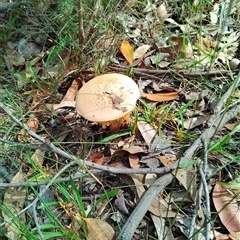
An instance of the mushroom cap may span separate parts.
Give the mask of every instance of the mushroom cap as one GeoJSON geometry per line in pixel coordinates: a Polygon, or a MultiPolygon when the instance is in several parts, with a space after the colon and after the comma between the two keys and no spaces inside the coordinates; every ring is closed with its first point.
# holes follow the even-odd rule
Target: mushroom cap
{"type": "Polygon", "coordinates": [[[76,98],[76,107],[78,114],[90,121],[103,122],[115,120],[122,117],[126,114],[132,111],[136,105],[136,102],[140,96],[140,92],[138,87],[136,83],[129,77],[125,75],[114,73],[97,76],[82,86],[82,88],[78,92],[76,98]]]}

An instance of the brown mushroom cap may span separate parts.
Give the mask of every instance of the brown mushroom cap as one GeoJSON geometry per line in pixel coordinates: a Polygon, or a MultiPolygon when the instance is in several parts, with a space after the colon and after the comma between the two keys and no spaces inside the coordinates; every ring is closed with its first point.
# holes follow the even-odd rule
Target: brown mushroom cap
{"type": "Polygon", "coordinates": [[[110,74],[106,74],[98,76],[94,78],[85,84],[78,92],[76,98],[76,107],[78,114],[91,121],[100,122],[105,122],[115,120],[122,117],[133,110],[140,95],[139,89],[136,83],[129,77],[125,75],[114,73],[110,74]]]}

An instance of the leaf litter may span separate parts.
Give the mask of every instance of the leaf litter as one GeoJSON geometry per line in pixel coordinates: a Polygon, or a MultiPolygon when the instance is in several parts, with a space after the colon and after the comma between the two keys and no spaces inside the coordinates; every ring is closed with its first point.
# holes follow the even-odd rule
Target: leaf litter
{"type": "MultiPolygon", "coordinates": [[[[122,22],[125,35],[118,41],[119,36],[108,35],[98,38],[94,46],[104,52],[110,45],[117,49],[111,60],[99,73],[117,72],[129,75],[138,83],[142,97],[145,101],[145,109],[140,101],[135,112],[131,116],[129,123],[118,126],[118,130],[104,129],[99,124],[89,122],[75,115],[75,99],[78,89],[98,71],[96,60],[92,65],[78,71],[79,65],[75,62],[72,50],[65,49],[50,63],[46,61],[46,57],[54,46],[46,33],[37,37],[17,36],[7,42],[4,52],[4,60],[8,71],[14,71],[19,91],[25,102],[25,108],[33,117],[29,120],[23,119],[32,130],[39,135],[52,134],[46,138],[46,142],[58,139],[62,148],[99,165],[121,169],[133,169],[168,167],[175,163],[183,152],[193,141],[208,125],[208,121],[215,109],[211,108],[212,100],[217,98],[220,90],[225,91],[230,79],[226,73],[219,77],[219,70],[229,70],[229,66],[237,70],[237,64],[230,64],[233,59],[238,59],[239,33],[234,26],[222,34],[220,26],[219,3],[215,2],[206,8],[203,15],[195,11],[188,14],[184,13],[184,21],[179,17],[172,2],[166,3],[148,2],[139,15],[137,1],[128,1],[125,6],[135,14],[123,10],[117,13],[116,18],[122,22]],[[104,144],[95,143],[115,133],[116,137],[104,144]],[[63,93],[58,92],[58,88],[63,82],[67,84],[63,93]],[[207,89],[209,93],[204,96],[200,94],[207,89]],[[208,69],[216,73],[208,76],[208,69]],[[55,121],[53,125],[49,124],[50,119],[55,121]],[[123,131],[129,131],[124,135],[120,135],[123,131]],[[208,86],[205,81],[211,82],[208,86]],[[58,136],[59,130],[63,132],[58,136]],[[194,36],[194,41],[190,36],[194,36]]],[[[158,176],[154,174],[137,174],[133,173],[116,176],[102,174],[97,183],[92,179],[77,183],[86,199],[84,208],[91,208],[91,197],[118,187],[123,191],[103,204],[101,219],[93,216],[86,218],[82,216],[76,208],[71,210],[73,214],[65,214],[62,220],[65,227],[75,231],[82,229],[82,222],[86,223],[87,239],[114,239],[118,233],[116,222],[122,226],[140,200],[158,176]]],[[[194,228],[199,234],[199,240],[203,235],[203,225],[200,218],[204,218],[204,203],[200,202],[200,211],[196,208],[199,182],[199,173],[196,166],[201,156],[201,148],[190,162],[172,171],[175,181],[157,196],[150,205],[146,218],[142,219],[143,224],[154,225],[147,234],[159,239],[172,239],[183,236],[188,237],[188,229],[193,227],[188,220],[194,214],[199,215],[194,228]]],[[[217,175],[213,175],[208,181],[208,186],[212,191],[212,198],[218,219],[212,222],[211,239],[215,236],[219,239],[239,239],[239,219],[237,205],[238,199],[219,183],[214,183],[217,175]],[[223,230],[216,227],[216,223],[224,225],[223,230]]],[[[36,151],[31,158],[42,172],[39,177],[45,179],[49,173],[54,174],[65,164],[65,158],[51,154],[52,161],[45,157],[45,151],[36,151]]],[[[15,214],[23,208],[27,197],[23,188],[8,188],[5,193],[3,204],[15,214]],[[9,198],[17,202],[17,208],[9,198]]],[[[39,144],[22,128],[17,137],[18,142],[24,144],[39,144]]],[[[25,182],[28,177],[35,174],[34,169],[30,168],[28,174],[22,174],[22,166],[10,183],[25,182]]],[[[6,224],[7,236],[12,239],[18,239],[19,229],[12,224],[6,224]]],[[[109,93],[116,109],[120,109],[122,100],[116,93],[109,93]]],[[[238,118],[225,125],[224,132],[235,129],[239,124],[238,118]]],[[[214,172],[216,167],[223,168],[221,160],[213,163],[209,157],[209,171],[214,172]]],[[[137,239],[146,237],[146,232],[139,227],[136,231],[137,239]]],[[[234,22],[234,15],[239,9],[235,2],[230,15],[230,20],[234,22]]],[[[59,199],[66,198],[54,185],[53,189],[59,199]]],[[[10,217],[2,210],[5,222],[10,217]]],[[[70,174],[74,175],[79,170],[72,168],[70,174]]],[[[197,9],[199,2],[193,1],[193,6],[197,9]]],[[[105,56],[101,56],[100,62],[105,62],[105,56]]],[[[222,170],[226,177],[229,173],[225,170],[222,170]]],[[[238,98],[237,91],[233,97],[238,98]]],[[[66,206],[61,205],[67,213],[66,206]]],[[[24,163],[27,167],[30,163],[24,163]]]]}

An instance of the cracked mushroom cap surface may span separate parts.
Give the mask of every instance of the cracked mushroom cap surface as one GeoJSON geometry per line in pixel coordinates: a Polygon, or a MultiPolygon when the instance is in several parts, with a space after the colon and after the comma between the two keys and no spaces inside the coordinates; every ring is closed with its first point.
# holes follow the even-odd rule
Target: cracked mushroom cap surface
{"type": "Polygon", "coordinates": [[[99,122],[105,122],[115,120],[120,118],[132,111],[135,107],[136,103],[140,96],[140,92],[138,87],[136,83],[129,77],[125,75],[114,73],[110,74],[106,74],[98,76],[89,81],[85,84],[82,87],[78,92],[76,98],[76,107],[77,111],[81,116],[90,121],[99,122]]]}

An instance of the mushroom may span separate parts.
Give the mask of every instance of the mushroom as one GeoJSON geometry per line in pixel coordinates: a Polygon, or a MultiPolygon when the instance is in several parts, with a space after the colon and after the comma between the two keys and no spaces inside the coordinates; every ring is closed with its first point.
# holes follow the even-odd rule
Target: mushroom
{"type": "Polygon", "coordinates": [[[76,108],[79,115],[90,121],[101,123],[103,126],[110,125],[110,128],[113,129],[118,128],[126,120],[130,113],[136,106],[136,102],[140,96],[140,92],[138,87],[136,83],[129,77],[125,75],[115,73],[111,73],[98,76],[87,82],[78,92],[76,98],[76,108]]]}

